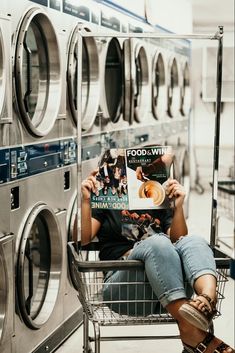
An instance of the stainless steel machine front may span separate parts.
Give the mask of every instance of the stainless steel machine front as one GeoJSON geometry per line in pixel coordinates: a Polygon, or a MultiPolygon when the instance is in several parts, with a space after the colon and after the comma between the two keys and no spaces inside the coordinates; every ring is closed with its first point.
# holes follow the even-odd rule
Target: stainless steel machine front
{"type": "Polygon", "coordinates": [[[13,340],[14,332],[14,310],[15,296],[14,273],[14,235],[7,235],[1,232],[0,233],[0,351],[3,353],[10,353],[14,352],[14,344],[13,340]]]}

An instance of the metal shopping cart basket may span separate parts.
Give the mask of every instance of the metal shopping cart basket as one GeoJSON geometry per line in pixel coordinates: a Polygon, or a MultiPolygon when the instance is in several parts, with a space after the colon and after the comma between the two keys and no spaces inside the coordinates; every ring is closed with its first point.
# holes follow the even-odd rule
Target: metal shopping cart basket
{"type": "MultiPolygon", "coordinates": [[[[135,260],[99,261],[98,256],[98,252],[99,242],[94,242],[82,248],[72,242],[68,242],[68,250],[71,278],[74,286],[78,292],[78,296],[83,308],[83,353],[100,353],[100,343],[101,341],[159,339],[164,339],[179,338],[179,335],[137,336],[101,336],[101,326],[112,326],[159,325],[176,323],[171,315],[165,311],[152,291],[150,286],[146,280],[144,273],[144,264],[140,261],[135,260]],[[104,279],[105,274],[117,270],[126,272],[126,282],[109,284],[113,287],[113,297],[111,288],[109,297],[105,297],[105,286],[107,285],[104,279]],[[89,334],[92,329],[93,331],[92,335],[89,334]]],[[[227,269],[229,264],[226,258],[216,259],[218,278],[218,283],[217,294],[218,298],[217,307],[217,317],[221,315],[221,303],[224,296],[224,290],[227,279],[227,269]]],[[[189,294],[191,290],[189,285],[185,282],[186,290],[189,294]]],[[[213,323],[209,329],[213,333],[213,323]]]]}

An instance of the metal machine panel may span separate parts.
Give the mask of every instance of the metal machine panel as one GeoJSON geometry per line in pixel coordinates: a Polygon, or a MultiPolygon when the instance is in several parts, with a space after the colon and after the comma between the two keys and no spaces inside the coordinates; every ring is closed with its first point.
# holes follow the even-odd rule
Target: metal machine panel
{"type": "Polygon", "coordinates": [[[1,353],[13,353],[14,351],[13,341],[14,329],[14,307],[15,297],[14,274],[14,239],[13,235],[5,235],[0,231],[0,304],[0,349],[1,353]]]}
{"type": "Polygon", "coordinates": [[[11,62],[9,59],[11,54],[10,50],[11,40],[11,25],[9,16],[4,16],[0,13],[0,147],[9,145],[9,125],[12,121],[12,86],[11,65],[10,67],[11,62]]]}

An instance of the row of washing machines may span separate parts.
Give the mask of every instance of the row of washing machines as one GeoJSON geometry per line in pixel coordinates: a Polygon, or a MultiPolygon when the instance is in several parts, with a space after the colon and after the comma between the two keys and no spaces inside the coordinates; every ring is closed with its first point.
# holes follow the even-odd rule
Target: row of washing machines
{"type": "Polygon", "coordinates": [[[190,107],[190,42],[183,40],[174,41],[152,38],[142,39],[118,37],[118,32],[150,32],[156,29],[137,18],[91,0],[84,1],[82,6],[77,6],[73,0],[53,1],[41,0],[29,1],[1,0],[0,9],[0,349],[1,353],[51,352],[78,327],[82,320],[80,304],[70,280],[67,262],[66,243],[71,238],[74,216],[76,211],[77,183],[77,158],[81,153],[83,177],[94,167],[102,149],[117,146],[128,147],[152,143],[177,145],[177,173],[182,182],[188,183],[188,131],[190,107]],[[82,55],[82,97],[77,98],[78,34],[81,29],[86,33],[94,32],[97,36],[83,38],[82,55]],[[78,122],[78,105],[82,106],[82,121],[78,122]],[[101,37],[108,30],[114,33],[113,37],[101,37]],[[81,128],[81,141],[77,141],[77,132],[81,128]]]}

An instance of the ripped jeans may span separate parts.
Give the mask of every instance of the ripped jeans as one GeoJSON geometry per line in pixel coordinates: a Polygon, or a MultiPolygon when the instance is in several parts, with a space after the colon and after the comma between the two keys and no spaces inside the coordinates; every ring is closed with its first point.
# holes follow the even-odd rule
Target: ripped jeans
{"type": "MultiPolygon", "coordinates": [[[[210,274],[216,277],[216,266],[213,254],[207,242],[201,237],[192,235],[181,237],[176,243],[172,244],[168,236],[162,233],[152,235],[152,236],[136,244],[128,257],[128,260],[139,260],[144,262],[145,270],[131,271],[118,270],[113,273],[108,273],[105,282],[103,294],[104,300],[110,300],[120,302],[127,300],[136,300],[136,302],[144,298],[145,302],[154,296],[164,308],[173,301],[191,296],[193,292],[192,288],[196,279],[205,274],[210,274]],[[144,281],[147,284],[138,286],[132,285],[128,286],[128,282],[144,281]],[[189,282],[191,286],[190,292],[186,294],[185,287],[185,281],[189,282]],[[115,286],[115,282],[120,284],[115,286]]],[[[110,304],[111,309],[129,315],[135,315],[136,311],[136,306],[131,308],[124,304],[110,304]]],[[[152,309],[151,304],[143,309],[139,304],[137,310],[137,315],[145,314],[146,315],[152,313],[152,309]]],[[[153,311],[158,312],[157,306],[153,311]]]]}

